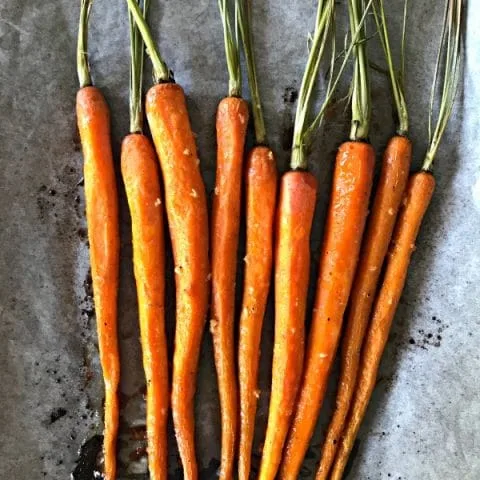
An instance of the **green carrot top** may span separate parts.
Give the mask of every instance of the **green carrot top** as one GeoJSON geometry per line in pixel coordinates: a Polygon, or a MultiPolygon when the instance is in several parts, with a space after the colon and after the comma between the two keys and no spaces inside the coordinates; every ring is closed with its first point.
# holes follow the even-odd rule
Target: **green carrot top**
{"type": "Polygon", "coordinates": [[[88,61],[88,23],[92,2],[92,0],[81,0],[80,9],[80,15],[77,44],[77,71],[80,88],[92,85],[92,81],[88,61]]]}
{"type": "Polygon", "coordinates": [[[425,171],[431,171],[438,148],[452,112],[462,71],[462,55],[463,51],[462,32],[463,0],[446,0],[443,28],[437,59],[431,94],[429,114],[429,146],[427,150],[422,168],[425,171]],[[433,129],[434,106],[437,87],[441,90],[436,123],[433,129]]]}

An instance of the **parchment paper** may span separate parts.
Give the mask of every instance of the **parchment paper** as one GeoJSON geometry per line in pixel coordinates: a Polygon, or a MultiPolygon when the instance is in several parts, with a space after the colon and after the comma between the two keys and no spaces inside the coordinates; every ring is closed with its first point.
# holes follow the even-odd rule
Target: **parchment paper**
{"type": "MultiPolygon", "coordinates": [[[[89,280],[82,180],[82,160],[76,131],[74,109],[76,89],[75,50],[79,2],[68,0],[3,0],[0,4],[0,426],[0,479],[68,479],[78,460],[78,450],[85,441],[75,478],[87,478],[88,463],[100,445],[103,388],[97,353],[95,323],[89,280]]],[[[357,442],[348,479],[473,480],[480,478],[480,402],[478,392],[479,353],[480,275],[480,162],[475,144],[480,130],[480,55],[478,2],[470,1],[467,24],[465,73],[455,112],[439,152],[435,169],[438,186],[420,235],[406,287],[383,361],[378,384],[357,442]]],[[[215,0],[153,2],[150,19],[164,56],[186,92],[208,192],[213,188],[215,159],[214,118],[217,103],[228,90],[220,19],[215,0]]],[[[306,36],[313,23],[315,6],[311,0],[282,1],[265,0],[254,3],[254,30],[261,91],[264,101],[269,141],[277,155],[280,169],[286,169],[295,98],[306,59],[306,36]]],[[[143,432],[144,403],[136,304],[131,262],[131,241],[125,197],[121,183],[122,263],[119,319],[122,357],[120,479],[146,479],[143,432]]],[[[128,32],[125,2],[96,0],[91,16],[90,57],[95,83],[104,91],[112,111],[113,147],[118,162],[121,139],[128,131],[128,32]]],[[[407,88],[416,166],[420,164],[426,146],[428,100],[444,2],[411,1],[407,50],[407,88]]],[[[196,410],[198,451],[202,479],[215,479],[219,455],[219,413],[210,334],[206,332],[202,349],[196,410]]],[[[339,103],[318,136],[310,162],[320,184],[312,248],[312,287],[315,278],[323,221],[335,150],[348,132],[348,111],[339,103]]],[[[394,126],[387,79],[380,74],[373,74],[373,112],[371,140],[380,155],[394,126]]],[[[254,463],[257,468],[268,408],[273,320],[270,301],[262,343],[260,396],[254,463]]],[[[323,431],[334,399],[334,379],[301,478],[313,478],[323,431]]],[[[399,33],[403,1],[387,2],[391,30],[399,33]]],[[[171,478],[182,478],[172,433],[170,461],[171,478]]],[[[168,335],[174,339],[173,290],[169,289],[168,335]]],[[[377,40],[371,41],[370,54],[375,63],[384,63],[377,40]]],[[[339,2],[339,37],[345,25],[345,0],[339,2]]]]}

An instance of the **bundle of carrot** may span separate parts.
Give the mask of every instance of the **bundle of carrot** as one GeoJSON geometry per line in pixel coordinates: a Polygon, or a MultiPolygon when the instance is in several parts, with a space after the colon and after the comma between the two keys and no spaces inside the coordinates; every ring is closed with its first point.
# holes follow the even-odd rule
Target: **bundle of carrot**
{"type": "Polygon", "coordinates": [[[275,274],[275,330],[271,393],[268,422],[259,475],[260,480],[274,479],[282,458],[282,452],[295,402],[303,363],[304,337],[304,325],[310,264],[310,235],[316,202],[317,182],[314,176],[308,172],[307,145],[305,136],[313,92],[321,60],[328,42],[332,35],[335,9],[334,0],[320,0],[318,4],[315,30],[307,63],[300,90],[295,122],[290,166],[291,170],[284,174],[281,179],[276,221],[274,262],[275,274]]]}
{"type": "MultiPolygon", "coordinates": [[[[142,87],[144,50],[144,45],[138,30],[130,13],[131,68],[130,73],[130,133],[122,142],[121,169],[129,206],[132,225],[133,260],[137,291],[143,362],[146,380],[146,423],[149,473],[151,479],[159,480],[167,478],[167,425],[169,401],[168,366],[167,345],[165,331],[165,257],[163,211],[157,158],[151,141],[143,133],[142,87]]],[[[148,0],[143,1],[143,17],[148,11],[148,0]]]]}
{"type": "Polygon", "coordinates": [[[251,9],[249,0],[237,0],[236,6],[246,65],[252,105],[256,145],[249,153],[246,165],[245,177],[246,209],[246,249],[242,305],[240,317],[240,324],[238,354],[240,411],[240,428],[238,470],[239,480],[249,480],[251,465],[251,454],[254,432],[256,409],[259,395],[257,386],[261,333],[271,279],[273,250],[273,231],[276,202],[277,180],[277,172],[274,154],[266,144],[266,132],[257,80],[253,48],[253,37],[251,29],[251,9]]]}
{"type": "Polygon", "coordinates": [[[397,215],[407,183],[412,151],[411,143],[407,137],[409,121],[403,86],[403,52],[407,1],[405,2],[401,68],[397,73],[393,63],[388,32],[384,10],[383,0],[375,0],[372,5],[378,33],[386,56],[398,121],[397,134],[391,138],[384,153],[382,168],[368,221],[349,302],[348,314],[341,352],[341,369],[338,385],[336,408],[326,434],[321,459],[316,478],[319,480],[327,478],[334,459],[356,384],[361,348],[368,323],[382,267],[390,241],[397,215]]]}
{"type": "Polygon", "coordinates": [[[334,360],[341,331],[342,322],[359,256],[361,242],[368,209],[368,203],[371,190],[375,155],[373,149],[368,140],[371,106],[367,58],[363,20],[370,7],[361,0],[349,0],[349,17],[352,37],[359,28],[361,33],[354,47],[355,59],[352,89],[352,116],[350,140],[340,146],[335,165],[330,202],[328,210],[319,268],[315,303],[301,386],[280,473],[280,479],[296,479],[313,433],[326,390],[328,377],[334,360]]]}
{"type": "Polygon", "coordinates": [[[241,96],[241,77],[238,38],[236,24],[234,32],[230,19],[233,1],[219,0],[219,7],[223,25],[225,49],[229,78],[228,96],[219,102],[216,120],[217,144],[217,162],[216,179],[212,209],[211,241],[212,296],[210,330],[212,334],[220,400],[222,437],[221,444],[221,462],[219,475],[220,479],[232,479],[236,444],[238,433],[238,391],[235,362],[234,330],[235,312],[235,290],[238,240],[240,220],[241,194],[245,137],[248,123],[248,104],[241,96]]]}
{"type": "Polygon", "coordinates": [[[390,253],[387,259],[384,276],[374,304],[373,311],[363,344],[355,389],[347,419],[330,476],[331,480],[341,479],[357,434],[375,386],[379,365],[388,337],[390,329],[406,280],[409,263],[415,247],[415,242],[424,216],[431,200],[436,182],[431,172],[434,159],[454,105],[455,96],[461,73],[461,58],[462,48],[461,25],[463,13],[463,0],[447,0],[446,5],[444,25],[438,57],[432,91],[429,120],[429,146],[426,153],[421,171],[410,175],[399,216],[396,222],[392,240],[390,246],[390,253]],[[432,123],[434,111],[434,101],[439,75],[442,75],[440,100],[436,125],[433,130],[432,123]]]}
{"type": "Polygon", "coordinates": [[[92,0],[81,0],[77,53],[77,68],[80,87],[76,100],[77,121],[84,158],[84,177],[86,210],[92,278],[100,357],[105,386],[104,429],[104,471],[106,480],[114,480],[116,476],[116,448],[119,419],[119,406],[118,391],[120,376],[120,367],[117,332],[117,304],[120,248],[117,189],[111,145],[109,108],[100,90],[92,84],[87,55],[88,21],[92,0]]]}
{"type": "Polygon", "coordinates": [[[208,221],[206,195],[201,175],[194,136],[191,128],[183,89],[175,83],[154,42],[147,24],[135,0],[126,0],[130,11],[143,39],[152,62],[155,84],[146,94],[146,114],[159,160],[164,182],[166,210],[175,266],[176,292],[176,327],[173,366],[171,403],[176,436],[186,479],[198,479],[198,470],[195,453],[194,400],[200,346],[206,319],[209,288],[208,233],[208,221]]]}

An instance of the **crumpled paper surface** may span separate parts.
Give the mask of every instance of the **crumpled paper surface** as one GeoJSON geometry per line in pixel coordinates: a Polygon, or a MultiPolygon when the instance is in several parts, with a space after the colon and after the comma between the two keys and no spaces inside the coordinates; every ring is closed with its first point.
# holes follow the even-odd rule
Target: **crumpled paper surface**
{"type": "MultiPolygon", "coordinates": [[[[81,443],[84,476],[93,453],[98,451],[103,391],[96,346],[95,321],[89,280],[82,180],[82,161],[74,114],[76,89],[75,52],[79,2],[7,0],[0,3],[0,313],[0,477],[19,480],[68,478],[75,467],[81,443]]],[[[406,287],[383,360],[378,383],[353,455],[348,479],[448,480],[480,478],[480,401],[478,393],[480,300],[478,284],[480,279],[480,161],[475,146],[480,126],[480,47],[477,33],[480,15],[471,2],[467,22],[465,73],[454,114],[439,152],[435,172],[438,185],[420,235],[406,287]]],[[[179,0],[172,2],[153,2],[150,20],[164,56],[186,92],[208,192],[213,190],[215,160],[214,116],[218,100],[228,92],[221,26],[216,2],[179,0]]],[[[255,46],[269,139],[282,170],[287,166],[295,96],[306,60],[306,37],[314,19],[314,2],[303,0],[279,2],[268,0],[253,3],[255,46]]],[[[128,211],[121,183],[122,260],[119,322],[122,358],[121,431],[119,446],[119,479],[144,479],[145,475],[143,378],[132,267],[128,211]]],[[[128,131],[128,29],[125,2],[95,1],[91,15],[90,60],[95,83],[103,89],[112,111],[113,147],[118,162],[121,139],[128,131]]],[[[410,1],[407,49],[407,90],[416,167],[426,149],[428,100],[444,2],[410,1]]],[[[219,455],[219,411],[210,335],[206,332],[202,349],[196,410],[198,453],[202,479],[215,479],[219,455]]],[[[338,104],[317,138],[310,160],[320,185],[312,247],[312,288],[335,150],[348,133],[348,113],[338,104]]],[[[384,75],[372,73],[373,110],[371,140],[380,155],[394,127],[388,83],[384,75]]],[[[270,301],[262,343],[260,390],[254,464],[257,468],[268,408],[273,329],[272,305],[270,301]]],[[[313,478],[323,431],[334,400],[334,380],[302,472],[302,478],[313,478]]],[[[403,2],[387,2],[391,31],[399,32],[403,2]]],[[[172,433],[170,449],[171,478],[182,478],[172,433]]],[[[172,341],[174,328],[173,291],[169,291],[168,335],[172,341]]],[[[372,40],[370,50],[373,61],[383,63],[378,41],[372,40]]],[[[339,2],[339,37],[345,25],[345,2],[339,2]]]]}

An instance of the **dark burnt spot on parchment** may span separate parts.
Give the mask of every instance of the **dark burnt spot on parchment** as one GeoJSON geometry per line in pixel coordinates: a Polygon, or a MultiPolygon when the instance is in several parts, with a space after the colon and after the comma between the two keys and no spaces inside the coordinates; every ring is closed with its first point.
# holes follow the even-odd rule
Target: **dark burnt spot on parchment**
{"type": "Polygon", "coordinates": [[[292,86],[287,86],[284,90],[282,97],[284,108],[282,123],[282,127],[281,142],[283,151],[288,151],[291,149],[292,145],[294,126],[294,105],[298,97],[298,92],[296,88],[292,86]]]}
{"type": "Polygon", "coordinates": [[[440,347],[443,339],[443,332],[450,327],[447,325],[438,317],[434,315],[431,318],[431,322],[426,328],[418,329],[415,335],[409,338],[409,343],[410,345],[419,347],[428,351],[428,347],[440,347]]]}
{"type": "Polygon", "coordinates": [[[94,435],[94,436],[85,441],[81,446],[79,452],[79,456],[76,462],[76,466],[71,475],[71,480],[91,480],[104,478],[103,477],[100,466],[103,441],[103,435],[94,435]]]}
{"type": "Polygon", "coordinates": [[[53,409],[50,413],[49,418],[49,423],[52,424],[54,423],[63,417],[67,414],[67,410],[64,408],[61,407],[53,409]]]}

